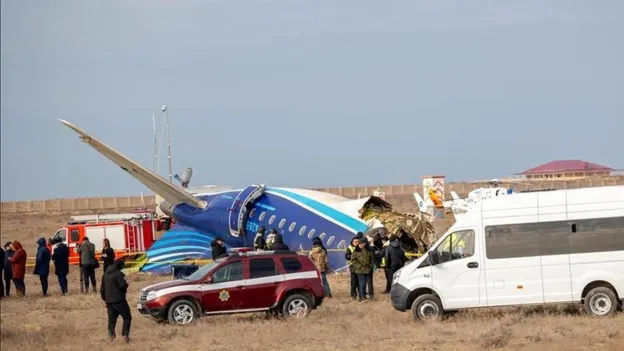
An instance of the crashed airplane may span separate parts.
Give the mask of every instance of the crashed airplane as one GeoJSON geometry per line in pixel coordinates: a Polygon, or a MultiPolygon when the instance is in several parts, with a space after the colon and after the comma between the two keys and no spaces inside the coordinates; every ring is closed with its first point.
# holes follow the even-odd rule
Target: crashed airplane
{"type": "Polygon", "coordinates": [[[328,251],[330,270],[339,271],[347,267],[344,250],[356,233],[371,231],[381,223],[389,233],[397,235],[405,248],[413,252],[417,251],[424,252],[435,238],[433,227],[422,214],[404,214],[393,211],[391,205],[381,198],[374,196],[352,199],[319,191],[291,188],[269,187],[262,185],[250,185],[242,189],[192,194],[168,181],[97,140],[81,129],[66,121],[60,120],[63,124],[79,134],[81,140],[89,145],[164,199],[157,207],[175,220],[175,224],[146,252],[147,259],[139,270],[158,274],[169,273],[173,262],[192,259],[206,259],[211,257],[211,242],[217,237],[222,237],[227,248],[252,246],[255,233],[260,226],[276,229],[283,237],[284,242],[293,250],[311,250],[312,238],[319,236],[328,251]]]}

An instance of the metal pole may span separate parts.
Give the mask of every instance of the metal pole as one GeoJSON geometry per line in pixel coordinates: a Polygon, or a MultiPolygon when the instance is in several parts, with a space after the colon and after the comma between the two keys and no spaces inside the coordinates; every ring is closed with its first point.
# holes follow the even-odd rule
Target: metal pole
{"type": "Polygon", "coordinates": [[[153,127],[154,147],[154,156],[153,154],[154,160],[154,172],[157,172],[157,154],[158,150],[157,143],[157,135],[155,118],[155,114],[153,114],[153,127]]]}
{"type": "Polygon", "coordinates": [[[168,150],[168,158],[169,176],[169,180],[171,184],[172,182],[172,175],[171,154],[171,150],[170,135],[170,131],[168,113],[167,107],[165,104],[163,107],[163,112],[165,113],[166,127],[167,132],[168,150]]]}

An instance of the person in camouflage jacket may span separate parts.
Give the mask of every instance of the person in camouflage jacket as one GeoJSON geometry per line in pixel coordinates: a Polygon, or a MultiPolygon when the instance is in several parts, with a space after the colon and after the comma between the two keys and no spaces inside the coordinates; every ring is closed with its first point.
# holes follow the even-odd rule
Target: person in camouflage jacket
{"type": "Polygon", "coordinates": [[[368,281],[373,265],[373,258],[372,254],[366,246],[367,242],[366,238],[363,237],[358,239],[358,246],[352,255],[352,268],[357,276],[359,289],[358,293],[360,302],[365,302],[366,291],[368,281]]]}
{"type": "Polygon", "coordinates": [[[314,246],[310,252],[309,257],[316,267],[320,271],[324,288],[325,297],[332,298],[330,287],[327,280],[326,274],[328,266],[328,259],[326,251],[323,247],[321,239],[319,237],[315,237],[312,242],[314,246]]]}

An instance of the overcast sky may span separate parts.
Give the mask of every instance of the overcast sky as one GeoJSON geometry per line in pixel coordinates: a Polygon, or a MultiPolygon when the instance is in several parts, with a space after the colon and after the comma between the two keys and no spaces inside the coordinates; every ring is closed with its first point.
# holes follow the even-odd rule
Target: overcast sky
{"type": "MultiPolygon", "coordinates": [[[[149,190],[78,139],[76,134],[56,121],[60,116],[82,128],[109,145],[151,169],[153,162],[152,113],[162,125],[161,105],[169,105],[174,173],[193,166],[193,185],[215,184],[241,186],[251,183],[301,187],[420,183],[422,174],[445,174],[450,181],[503,177],[554,159],[579,159],[624,169],[624,44],[624,1],[529,0],[517,1],[404,1],[342,0],[338,1],[78,0],[3,0],[1,11],[1,197],[3,201],[60,197],[137,195],[149,190]]],[[[166,157],[162,157],[161,174],[166,175],[166,157]]]]}

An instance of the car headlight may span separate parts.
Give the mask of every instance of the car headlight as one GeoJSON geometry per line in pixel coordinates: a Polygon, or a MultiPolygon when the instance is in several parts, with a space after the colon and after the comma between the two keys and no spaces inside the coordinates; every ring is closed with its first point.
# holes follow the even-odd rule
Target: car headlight
{"type": "Polygon", "coordinates": [[[398,271],[394,273],[392,280],[392,282],[393,284],[397,282],[400,276],[402,270],[398,270],[398,271]]]}
{"type": "Polygon", "coordinates": [[[146,301],[155,299],[157,297],[155,291],[151,291],[147,293],[143,292],[140,292],[139,295],[139,300],[142,300],[146,301]]]}

